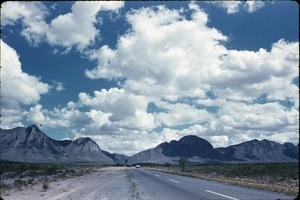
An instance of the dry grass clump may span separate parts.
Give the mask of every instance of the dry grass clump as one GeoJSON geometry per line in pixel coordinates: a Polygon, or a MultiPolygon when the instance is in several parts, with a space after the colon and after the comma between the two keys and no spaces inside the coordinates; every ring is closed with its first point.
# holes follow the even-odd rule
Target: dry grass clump
{"type": "Polygon", "coordinates": [[[42,186],[42,191],[47,191],[49,188],[49,183],[47,181],[43,181],[42,186]]]}
{"type": "Polygon", "coordinates": [[[84,174],[91,173],[97,169],[103,167],[100,165],[78,164],[69,164],[51,163],[47,164],[31,163],[21,163],[5,162],[0,164],[0,193],[8,190],[13,188],[22,189],[23,187],[32,186],[32,185],[42,183],[42,190],[45,191],[47,190],[49,186],[48,182],[54,181],[60,178],[65,178],[77,176],[80,176],[84,174]]]}

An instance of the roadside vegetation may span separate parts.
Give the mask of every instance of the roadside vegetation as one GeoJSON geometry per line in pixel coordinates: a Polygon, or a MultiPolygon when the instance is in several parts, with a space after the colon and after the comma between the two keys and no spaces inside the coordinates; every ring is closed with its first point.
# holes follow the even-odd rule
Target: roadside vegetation
{"type": "Polygon", "coordinates": [[[216,164],[194,165],[185,165],[183,168],[182,165],[171,165],[170,163],[166,163],[161,166],[150,166],[149,169],[156,170],[174,174],[178,174],[187,176],[196,177],[212,181],[223,182],[246,187],[259,189],[266,190],[297,196],[299,191],[299,163],[269,163],[247,164],[216,164]]]}
{"type": "Polygon", "coordinates": [[[90,164],[53,164],[19,163],[13,163],[9,162],[7,163],[3,162],[5,163],[0,163],[0,196],[5,190],[16,189],[20,189],[32,186],[32,185],[42,183],[41,191],[46,191],[49,187],[49,182],[54,181],[61,178],[67,178],[76,176],[80,176],[84,174],[95,172],[102,165],[90,164]]]}

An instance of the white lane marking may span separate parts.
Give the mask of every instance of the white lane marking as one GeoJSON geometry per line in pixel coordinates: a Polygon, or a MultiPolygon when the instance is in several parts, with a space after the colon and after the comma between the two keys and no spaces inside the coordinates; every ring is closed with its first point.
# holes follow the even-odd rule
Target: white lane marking
{"type": "Polygon", "coordinates": [[[168,179],[171,181],[176,183],[180,183],[177,181],[172,179],[168,179]]]}
{"type": "Polygon", "coordinates": [[[232,197],[222,194],[208,190],[205,191],[211,193],[212,193],[220,196],[228,198],[234,200],[239,200],[239,199],[232,197]]]}
{"type": "Polygon", "coordinates": [[[155,176],[160,177],[159,175],[155,174],[154,173],[155,176]]]}

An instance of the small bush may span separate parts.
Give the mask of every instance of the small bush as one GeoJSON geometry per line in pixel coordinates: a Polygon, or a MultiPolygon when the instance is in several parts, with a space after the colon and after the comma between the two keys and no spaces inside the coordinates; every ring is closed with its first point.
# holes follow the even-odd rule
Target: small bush
{"type": "Polygon", "coordinates": [[[70,173],[74,173],[77,172],[73,169],[67,169],[66,171],[70,173]]]}
{"type": "Polygon", "coordinates": [[[15,171],[17,174],[21,174],[25,172],[27,170],[27,166],[24,164],[20,164],[22,165],[18,165],[15,170],[15,171]]]}
{"type": "Polygon", "coordinates": [[[171,163],[166,162],[165,164],[164,162],[164,166],[167,167],[171,167],[171,163]]]}
{"type": "Polygon", "coordinates": [[[49,181],[49,177],[48,176],[44,176],[44,178],[43,176],[41,180],[45,182],[49,181]]]}
{"type": "Polygon", "coordinates": [[[55,174],[59,169],[60,168],[56,165],[53,165],[49,167],[46,169],[46,174],[49,175],[55,174]]]}
{"type": "Polygon", "coordinates": [[[11,186],[3,183],[4,182],[0,182],[0,193],[2,190],[11,189],[11,186]]]}
{"type": "Polygon", "coordinates": [[[49,185],[47,181],[44,181],[42,185],[42,191],[47,191],[49,189],[49,185]]]}
{"type": "Polygon", "coordinates": [[[18,188],[19,189],[24,185],[25,185],[26,182],[25,181],[20,179],[16,179],[14,182],[14,186],[18,188]]]}
{"type": "Polygon", "coordinates": [[[1,179],[12,179],[18,176],[17,175],[15,172],[6,172],[1,175],[1,179]]]}
{"type": "Polygon", "coordinates": [[[34,180],[33,178],[29,178],[28,180],[27,178],[26,184],[32,184],[34,180]]]}
{"type": "Polygon", "coordinates": [[[188,159],[186,158],[181,157],[178,161],[179,164],[181,168],[181,171],[185,171],[186,165],[188,161],[188,159]]]}

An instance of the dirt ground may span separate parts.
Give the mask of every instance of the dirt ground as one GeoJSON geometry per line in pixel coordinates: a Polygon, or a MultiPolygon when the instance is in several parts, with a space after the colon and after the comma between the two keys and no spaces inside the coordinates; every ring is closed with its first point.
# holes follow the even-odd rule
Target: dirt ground
{"type": "Polygon", "coordinates": [[[18,189],[14,189],[6,191],[1,195],[4,200],[16,200],[20,199],[25,200],[60,200],[75,199],[90,200],[97,199],[106,200],[111,199],[113,200],[132,199],[132,192],[130,178],[126,169],[118,167],[117,168],[112,167],[108,168],[101,168],[94,173],[72,178],[65,179],[61,179],[47,183],[46,190],[43,183],[32,185],[18,189]]]}

